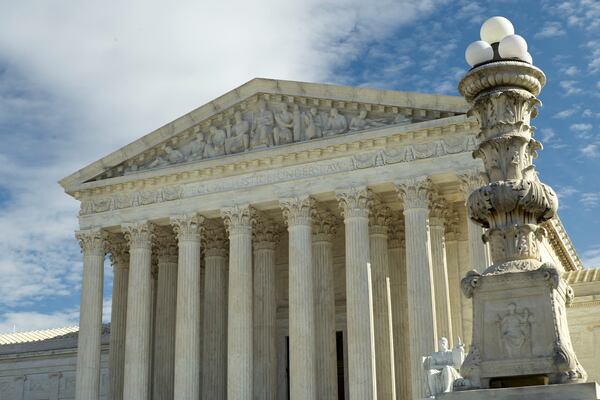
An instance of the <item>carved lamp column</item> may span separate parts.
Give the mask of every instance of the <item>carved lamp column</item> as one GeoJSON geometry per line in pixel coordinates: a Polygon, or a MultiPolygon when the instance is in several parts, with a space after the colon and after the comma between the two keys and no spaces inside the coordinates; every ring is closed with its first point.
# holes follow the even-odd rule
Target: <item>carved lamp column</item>
{"type": "Polygon", "coordinates": [[[469,216],[474,222],[487,229],[485,236],[490,243],[492,263],[482,274],[472,270],[463,280],[462,285],[465,296],[474,298],[473,343],[461,371],[470,386],[482,388],[547,383],[568,383],[585,381],[586,375],[573,352],[566,317],[565,303],[572,299],[573,293],[553,265],[541,262],[539,246],[545,230],[540,225],[555,216],[558,204],[556,196],[550,187],[540,182],[531,162],[542,145],[534,139],[530,120],[536,116],[539,101],[536,97],[545,83],[545,73],[528,62],[515,59],[501,59],[504,40],[498,45],[493,43],[490,52],[490,61],[476,66],[465,75],[459,85],[459,90],[471,106],[469,113],[477,118],[480,125],[479,144],[473,155],[483,161],[489,183],[472,192],[467,201],[469,216]]]}

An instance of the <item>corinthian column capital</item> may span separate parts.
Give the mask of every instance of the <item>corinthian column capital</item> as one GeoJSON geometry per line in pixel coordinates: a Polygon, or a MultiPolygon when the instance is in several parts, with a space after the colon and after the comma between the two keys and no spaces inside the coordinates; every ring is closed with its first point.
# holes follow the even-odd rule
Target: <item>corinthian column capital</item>
{"type": "Polygon", "coordinates": [[[107,233],[103,230],[98,228],[91,228],[93,229],[82,230],[76,231],[75,235],[80,245],[82,252],[86,255],[93,255],[104,256],[107,251],[107,241],[108,237],[107,233]]]}
{"type": "Polygon", "coordinates": [[[387,234],[391,221],[391,209],[387,206],[381,202],[381,200],[377,197],[373,196],[372,199],[369,216],[369,226],[371,234],[387,234]]]}
{"type": "Polygon", "coordinates": [[[152,243],[155,239],[155,225],[147,221],[139,221],[137,222],[122,224],[122,230],[126,239],[130,245],[130,249],[152,249],[152,243]]]}
{"type": "Polygon", "coordinates": [[[476,170],[471,170],[459,175],[460,183],[460,188],[461,192],[466,200],[472,192],[478,189],[486,184],[485,174],[483,172],[476,170]]]}
{"type": "Polygon", "coordinates": [[[199,240],[203,229],[204,217],[198,214],[190,214],[186,215],[180,215],[171,217],[170,222],[177,237],[178,241],[194,240],[195,241],[199,240]]]}
{"type": "Polygon", "coordinates": [[[280,199],[280,206],[283,212],[284,220],[288,226],[301,225],[310,225],[312,222],[312,218],[314,211],[315,201],[309,195],[304,197],[300,197],[280,199]]]}
{"type": "Polygon", "coordinates": [[[110,234],[108,237],[108,251],[110,254],[110,258],[113,268],[128,268],[129,264],[129,247],[124,235],[120,234],[110,234]]]}
{"type": "Polygon", "coordinates": [[[446,219],[449,214],[449,206],[446,200],[437,194],[432,197],[430,204],[430,209],[429,218],[430,226],[443,228],[445,224],[446,219]]]}
{"type": "Polygon", "coordinates": [[[253,231],[253,245],[255,250],[262,249],[270,249],[274,250],[280,238],[281,232],[281,226],[263,215],[259,215],[256,219],[256,222],[253,231]]]}
{"type": "Polygon", "coordinates": [[[396,182],[396,189],[399,196],[403,201],[405,210],[414,209],[428,209],[432,193],[431,188],[432,187],[431,180],[427,177],[418,177],[416,178],[409,178],[402,180],[396,182]]]}
{"type": "Polygon", "coordinates": [[[391,219],[388,231],[388,247],[389,249],[404,247],[405,245],[405,229],[404,218],[401,211],[396,211],[391,213],[390,219],[391,219]]]}
{"type": "Polygon", "coordinates": [[[224,221],[225,227],[229,234],[236,234],[243,233],[250,234],[254,223],[255,222],[256,212],[254,208],[248,205],[243,206],[235,205],[236,206],[221,209],[221,215],[224,221]]]}
{"type": "Polygon", "coordinates": [[[212,221],[206,224],[203,234],[203,246],[206,256],[226,256],[229,245],[227,233],[224,224],[220,223],[220,221],[212,221]]]}
{"type": "Polygon", "coordinates": [[[354,187],[336,190],[336,197],[341,208],[344,219],[359,217],[367,218],[369,214],[369,208],[371,201],[368,190],[366,186],[360,186],[354,187]]]}
{"type": "Polygon", "coordinates": [[[316,242],[323,241],[332,242],[334,238],[337,231],[338,219],[330,210],[323,207],[318,207],[315,211],[315,215],[313,221],[313,241],[316,242]]]}
{"type": "Polygon", "coordinates": [[[163,226],[157,229],[156,251],[157,259],[158,263],[167,262],[177,262],[178,250],[177,242],[175,234],[170,226],[163,226]]]}

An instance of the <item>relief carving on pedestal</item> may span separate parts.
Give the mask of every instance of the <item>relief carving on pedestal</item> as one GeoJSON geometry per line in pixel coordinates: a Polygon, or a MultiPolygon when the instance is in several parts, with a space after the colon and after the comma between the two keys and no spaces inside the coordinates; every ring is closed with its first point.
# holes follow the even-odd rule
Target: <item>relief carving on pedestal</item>
{"type": "Polygon", "coordinates": [[[525,307],[519,310],[516,304],[511,302],[507,306],[507,312],[498,315],[497,323],[499,328],[501,342],[509,357],[514,358],[526,357],[532,355],[531,340],[531,335],[532,323],[534,319],[533,314],[525,307]]]}

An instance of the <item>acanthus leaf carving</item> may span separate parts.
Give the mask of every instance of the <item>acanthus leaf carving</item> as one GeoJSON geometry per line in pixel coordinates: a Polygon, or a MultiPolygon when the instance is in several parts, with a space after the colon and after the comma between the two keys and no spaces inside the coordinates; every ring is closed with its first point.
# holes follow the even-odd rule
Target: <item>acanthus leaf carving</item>
{"type": "Polygon", "coordinates": [[[431,180],[427,177],[418,177],[414,178],[408,178],[396,182],[396,189],[399,196],[403,201],[405,210],[423,208],[427,209],[429,206],[432,194],[432,187],[431,180]]]}
{"type": "Polygon", "coordinates": [[[350,188],[338,189],[336,192],[336,196],[339,205],[342,210],[342,215],[344,219],[357,217],[368,218],[371,201],[367,188],[363,186],[348,187],[350,188]]]}

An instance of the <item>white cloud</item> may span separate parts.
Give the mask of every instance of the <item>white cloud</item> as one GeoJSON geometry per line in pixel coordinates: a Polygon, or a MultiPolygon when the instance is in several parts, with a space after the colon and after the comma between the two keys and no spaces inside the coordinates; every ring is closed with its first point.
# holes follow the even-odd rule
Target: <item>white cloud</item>
{"type": "Polygon", "coordinates": [[[563,119],[571,116],[577,112],[578,110],[578,108],[574,107],[576,108],[571,108],[563,110],[553,115],[553,118],[563,119]]]}
{"type": "Polygon", "coordinates": [[[577,75],[580,71],[579,70],[576,66],[567,66],[563,68],[561,68],[561,72],[568,76],[573,76],[577,75]]]}
{"type": "Polygon", "coordinates": [[[579,193],[577,189],[571,186],[558,186],[554,189],[559,199],[560,200],[564,200],[572,196],[577,193],[579,193]]]}
{"type": "MultiPolygon", "coordinates": [[[[73,234],[77,224],[77,202],[65,195],[55,181],[172,119],[257,76],[312,81],[336,81],[333,70],[364,51],[372,41],[381,41],[400,27],[413,22],[433,11],[441,1],[427,0],[418,2],[390,0],[370,2],[351,0],[284,2],[273,0],[257,2],[201,2],[185,0],[165,5],[158,2],[134,1],[77,2],[59,0],[51,2],[5,2],[0,13],[0,58],[5,63],[0,71],[0,125],[12,128],[0,130],[0,193],[8,194],[8,199],[0,198],[0,232],[8,232],[0,243],[0,291],[4,308],[73,293],[80,283],[81,259],[73,234]]],[[[33,314],[31,325],[49,326],[69,321],[70,314],[33,314]]],[[[3,324],[24,321],[26,314],[4,314],[3,324]]],[[[390,74],[401,70],[413,60],[405,59],[390,74]]]]}
{"type": "Polygon", "coordinates": [[[577,137],[581,139],[588,139],[592,137],[591,132],[592,128],[593,128],[592,124],[586,123],[574,123],[576,124],[571,124],[569,129],[573,132],[574,132],[577,137]]]}
{"type": "Polygon", "coordinates": [[[600,268],[600,245],[594,246],[582,252],[581,255],[583,265],[588,268],[600,268]]]}
{"type": "Polygon", "coordinates": [[[594,208],[600,205],[600,193],[589,192],[587,193],[582,193],[580,199],[581,203],[587,208],[594,208]]]}
{"type": "Polygon", "coordinates": [[[79,313],[77,309],[71,309],[69,310],[46,314],[37,312],[13,312],[5,313],[0,320],[0,333],[7,333],[15,331],[26,331],[75,326],[79,324],[79,313]]]}
{"type": "Polygon", "coordinates": [[[565,81],[560,81],[559,84],[562,89],[563,89],[564,93],[564,94],[568,96],[577,94],[582,93],[582,89],[576,87],[577,83],[577,81],[569,80],[565,81]]]}
{"type": "Polygon", "coordinates": [[[565,35],[566,33],[559,22],[546,22],[542,29],[534,35],[537,38],[551,38],[565,35]]]}
{"type": "Polygon", "coordinates": [[[587,157],[594,158],[598,156],[599,154],[599,150],[598,145],[594,144],[588,144],[582,148],[581,151],[582,154],[587,157]]]}

